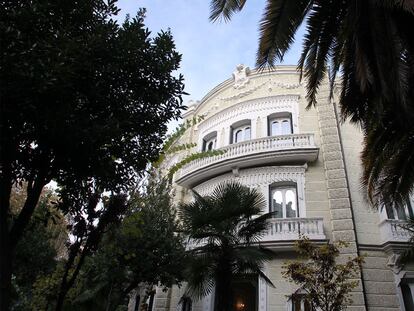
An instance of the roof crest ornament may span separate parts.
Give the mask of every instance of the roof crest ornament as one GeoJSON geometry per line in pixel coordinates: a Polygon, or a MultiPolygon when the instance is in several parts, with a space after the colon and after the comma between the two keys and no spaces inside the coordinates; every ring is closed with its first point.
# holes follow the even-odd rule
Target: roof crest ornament
{"type": "Polygon", "coordinates": [[[234,82],[234,86],[232,86],[236,89],[240,89],[245,87],[245,85],[249,83],[249,79],[248,75],[250,74],[250,68],[242,64],[240,64],[236,66],[236,69],[233,73],[234,82]]]}

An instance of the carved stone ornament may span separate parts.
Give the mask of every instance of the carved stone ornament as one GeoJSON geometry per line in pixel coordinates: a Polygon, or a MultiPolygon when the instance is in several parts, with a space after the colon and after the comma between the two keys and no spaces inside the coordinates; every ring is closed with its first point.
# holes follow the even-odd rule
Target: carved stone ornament
{"type": "Polygon", "coordinates": [[[242,64],[240,64],[235,68],[237,69],[233,72],[234,84],[234,88],[239,89],[244,87],[249,81],[248,75],[250,72],[250,68],[242,64]]]}

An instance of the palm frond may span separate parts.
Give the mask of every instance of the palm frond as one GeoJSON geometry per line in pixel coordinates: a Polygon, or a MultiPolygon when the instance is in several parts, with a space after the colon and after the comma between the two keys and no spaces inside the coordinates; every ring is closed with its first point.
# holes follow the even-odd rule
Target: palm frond
{"type": "Polygon", "coordinates": [[[260,23],[260,31],[259,48],[257,54],[257,58],[256,62],[258,67],[262,68],[266,66],[274,66],[276,61],[282,61],[285,54],[294,40],[294,36],[296,32],[309,10],[313,1],[309,0],[300,0],[296,1],[282,0],[268,0],[266,5],[265,12],[260,23]]]}
{"type": "Polygon", "coordinates": [[[216,267],[215,262],[208,254],[205,254],[200,256],[192,257],[189,263],[185,272],[185,277],[187,281],[187,290],[186,288],[187,295],[199,299],[206,296],[211,293],[215,286],[214,271],[216,267]]]}
{"type": "Polygon", "coordinates": [[[224,18],[225,22],[230,20],[233,14],[239,12],[244,6],[246,2],[246,0],[211,0],[210,5],[210,20],[214,22],[224,18]]]}
{"type": "Polygon", "coordinates": [[[336,1],[333,0],[329,1],[325,1],[324,5],[315,5],[309,14],[307,21],[307,31],[304,40],[302,53],[298,65],[302,77],[302,72],[307,80],[307,92],[308,108],[316,103],[316,97],[319,86],[326,76],[327,68],[327,63],[332,51],[333,46],[339,42],[336,42],[340,28],[338,25],[341,21],[345,13],[343,6],[336,1]]]}
{"type": "Polygon", "coordinates": [[[275,214],[275,212],[271,212],[259,216],[253,219],[248,220],[242,224],[238,231],[238,236],[247,243],[249,244],[252,242],[257,242],[265,235],[267,230],[269,227],[269,221],[275,214]]]}

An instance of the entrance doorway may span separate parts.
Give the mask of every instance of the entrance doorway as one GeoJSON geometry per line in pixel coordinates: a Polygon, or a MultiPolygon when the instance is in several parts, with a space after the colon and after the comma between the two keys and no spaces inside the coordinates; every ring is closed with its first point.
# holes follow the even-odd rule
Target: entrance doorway
{"type": "Polygon", "coordinates": [[[258,276],[253,276],[240,277],[235,280],[232,285],[232,299],[233,311],[257,311],[258,301],[258,276]]]}

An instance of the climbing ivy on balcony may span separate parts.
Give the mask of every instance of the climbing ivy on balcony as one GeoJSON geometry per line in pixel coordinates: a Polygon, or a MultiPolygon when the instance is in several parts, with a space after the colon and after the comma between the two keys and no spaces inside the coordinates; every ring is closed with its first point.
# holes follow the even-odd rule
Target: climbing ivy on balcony
{"type": "MultiPolygon", "coordinates": [[[[179,140],[185,133],[189,129],[203,120],[204,120],[204,116],[194,116],[194,117],[179,125],[171,135],[168,135],[161,152],[159,157],[157,161],[151,164],[153,167],[158,168],[165,159],[166,159],[167,155],[171,155],[182,151],[189,150],[197,145],[196,143],[192,143],[176,144],[179,140]]],[[[195,160],[213,156],[220,155],[226,152],[225,150],[210,150],[208,151],[204,151],[192,153],[188,155],[183,159],[174,165],[170,168],[167,174],[168,178],[171,179],[175,173],[185,165],[195,160]]]]}
{"type": "Polygon", "coordinates": [[[185,165],[195,160],[213,156],[224,154],[227,150],[211,150],[207,151],[204,151],[190,154],[179,162],[172,166],[168,173],[168,177],[170,178],[180,169],[185,165]]]}

